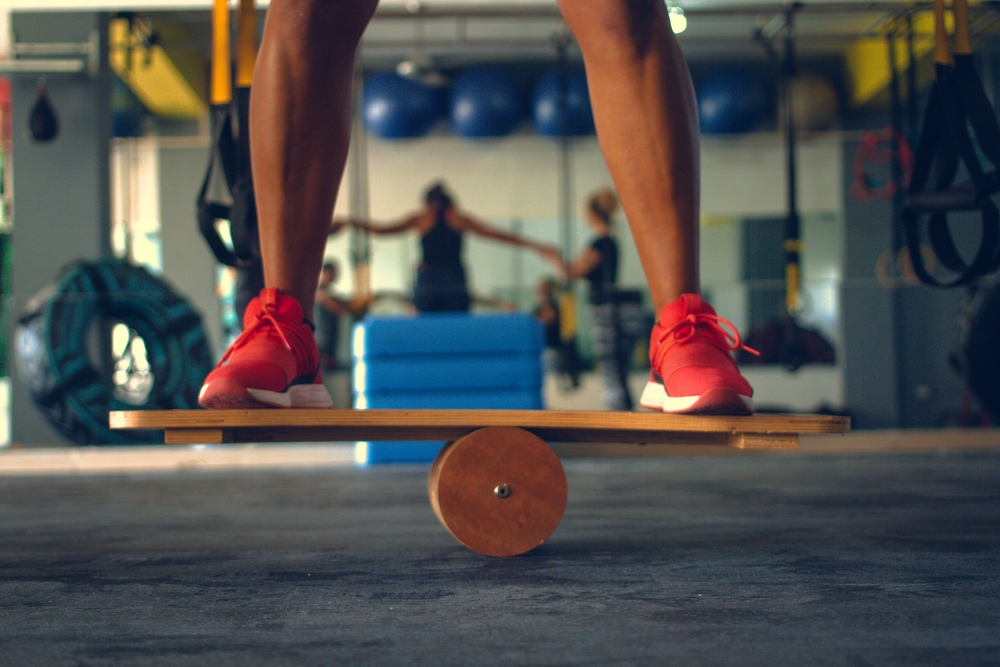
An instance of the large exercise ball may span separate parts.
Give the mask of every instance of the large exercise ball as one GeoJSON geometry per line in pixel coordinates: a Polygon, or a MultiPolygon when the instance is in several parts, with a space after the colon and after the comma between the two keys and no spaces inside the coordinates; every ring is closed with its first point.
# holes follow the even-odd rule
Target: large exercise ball
{"type": "Polygon", "coordinates": [[[534,91],[532,112],[535,128],[538,133],[549,137],[592,135],[595,131],[585,72],[582,68],[556,69],[544,75],[537,81],[534,91]]]}
{"type": "Polygon", "coordinates": [[[455,133],[465,138],[480,138],[504,136],[514,131],[523,119],[525,108],[524,94],[512,77],[500,68],[483,66],[465,70],[454,81],[451,92],[450,105],[451,124],[455,133]]]}
{"type": "Polygon", "coordinates": [[[718,68],[700,77],[696,84],[696,92],[701,130],[703,134],[721,134],[749,132],[758,128],[766,119],[768,111],[768,90],[762,78],[753,69],[732,66],[718,68]]]}
{"type": "Polygon", "coordinates": [[[802,73],[790,79],[794,128],[798,130],[817,132],[831,129],[835,125],[839,115],[840,105],[839,95],[835,87],[827,78],[815,73],[802,73]]]}
{"type": "Polygon", "coordinates": [[[427,133],[444,113],[444,89],[428,85],[418,80],[403,77],[392,71],[374,74],[365,81],[363,95],[363,114],[366,128],[376,136],[385,139],[400,139],[420,137],[427,133]]]}

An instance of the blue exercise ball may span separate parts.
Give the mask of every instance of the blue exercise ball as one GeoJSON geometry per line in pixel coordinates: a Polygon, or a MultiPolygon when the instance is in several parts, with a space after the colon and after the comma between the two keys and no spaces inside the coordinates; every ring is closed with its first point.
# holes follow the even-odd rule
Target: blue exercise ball
{"type": "Polygon", "coordinates": [[[460,136],[468,138],[498,137],[510,134],[517,128],[525,114],[524,96],[518,85],[508,73],[496,67],[484,66],[465,70],[454,81],[451,92],[450,107],[450,117],[454,132],[460,136]]]}
{"type": "Polygon", "coordinates": [[[569,136],[584,136],[594,134],[595,128],[589,97],[585,72],[582,68],[554,70],[542,76],[535,85],[533,104],[533,115],[536,131],[540,134],[552,137],[569,136]],[[563,95],[564,101],[560,103],[563,95]]]}
{"type": "Polygon", "coordinates": [[[727,67],[717,69],[700,78],[696,85],[696,91],[701,131],[705,134],[720,134],[749,132],[760,126],[766,118],[768,111],[768,96],[766,87],[760,76],[752,70],[744,67],[727,67]]]}
{"type": "Polygon", "coordinates": [[[392,70],[374,74],[365,81],[363,95],[363,115],[366,128],[376,136],[383,139],[400,139],[420,137],[427,133],[443,114],[444,106],[444,90],[401,76],[392,70]]]}

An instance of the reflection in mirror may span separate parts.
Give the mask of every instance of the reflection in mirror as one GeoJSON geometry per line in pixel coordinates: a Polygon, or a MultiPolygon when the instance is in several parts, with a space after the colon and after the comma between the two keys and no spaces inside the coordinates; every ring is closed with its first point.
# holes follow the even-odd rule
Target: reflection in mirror
{"type": "Polygon", "coordinates": [[[843,387],[836,354],[840,343],[839,295],[841,275],[842,227],[838,213],[819,212],[803,215],[801,221],[802,252],[801,257],[800,307],[793,318],[789,315],[786,305],[784,219],[781,215],[744,217],[732,216],[714,216],[703,219],[701,239],[703,294],[736,325],[746,344],[762,353],[759,358],[747,353],[737,356],[741,367],[755,389],[755,395],[764,411],[770,408],[814,411],[824,406],[842,405],[843,387]]]}

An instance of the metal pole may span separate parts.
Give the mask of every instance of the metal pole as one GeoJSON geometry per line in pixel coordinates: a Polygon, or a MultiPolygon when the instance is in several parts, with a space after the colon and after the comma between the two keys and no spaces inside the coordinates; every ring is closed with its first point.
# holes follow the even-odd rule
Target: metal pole
{"type": "Polygon", "coordinates": [[[795,7],[788,9],[786,18],[785,54],[783,72],[783,95],[785,111],[787,196],[787,215],[785,223],[784,238],[786,281],[786,309],[791,316],[796,315],[800,307],[799,287],[801,283],[800,270],[800,253],[801,249],[800,224],[797,201],[796,134],[795,136],[793,82],[796,72],[794,32],[794,17],[795,7]]]}

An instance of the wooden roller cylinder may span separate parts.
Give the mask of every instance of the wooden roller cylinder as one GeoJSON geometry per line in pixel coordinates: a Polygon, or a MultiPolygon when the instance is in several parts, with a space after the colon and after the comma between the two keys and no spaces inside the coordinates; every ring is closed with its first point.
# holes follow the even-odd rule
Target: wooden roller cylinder
{"type": "Polygon", "coordinates": [[[558,525],[565,511],[567,496],[567,482],[560,460],[545,442],[527,430],[511,427],[487,427],[475,431],[445,446],[432,464],[429,480],[429,492],[431,504],[439,520],[463,545],[477,552],[491,556],[510,556],[522,554],[536,547],[549,537],[558,525]]]}

